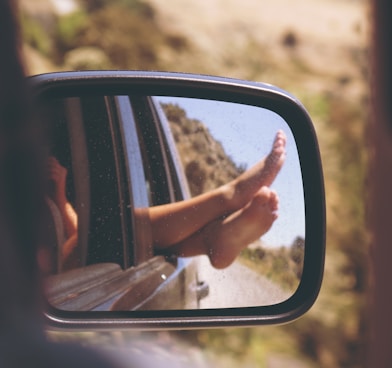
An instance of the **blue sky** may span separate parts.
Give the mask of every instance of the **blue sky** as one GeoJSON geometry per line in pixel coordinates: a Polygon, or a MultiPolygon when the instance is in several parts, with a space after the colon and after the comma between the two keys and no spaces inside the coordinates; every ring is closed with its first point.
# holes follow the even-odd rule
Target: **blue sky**
{"type": "Polygon", "coordinates": [[[259,107],[218,101],[173,97],[157,97],[160,102],[177,104],[186,111],[188,118],[200,120],[208,127],[213,137],[221,142],[226,152],[238,165],[244,164],[249,168],[263,157],[270,151],[275,134],[280,128],[286,133],[287,139],[286,151],[287,157],[281,171],[271,187],[277,191],[280,201],[279,217],[269,232],[262,237],[263,242],[271,246],[290,245],[297,235],[305,237],[305,223],[304,204],[301,173],[297,150],[294,138],[288,125],[280,116],[273,112],[259,107]]]}

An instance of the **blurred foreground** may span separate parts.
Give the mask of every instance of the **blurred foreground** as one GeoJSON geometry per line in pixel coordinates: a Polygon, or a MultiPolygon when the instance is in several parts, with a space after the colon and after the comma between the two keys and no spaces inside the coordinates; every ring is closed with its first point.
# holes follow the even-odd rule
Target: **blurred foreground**
{"type": "Polygon", "coordinates": [[[150,333],[118,332],[100,334],[52,334],[55,339],[81,338],[86,344],[111,345],[127,348],[133,340],[143,337],[168,346],[176,345],[188,358],[195,364],[209,364],[213,366],[280,367],[361,367],[366,325],[363,315],[366,295],[368,242],[364,217],[364,182],[367,161],[364,134],[367,117],[368,95],[367,77],[368,69],[367,58],[368,40],[367,7],[365,1],[323,0],[276,0],[272,2],[256,0],[212,0],[205,2],[174,0],[169,3],[156,0],[115,0],[108,2],[97,0],[80,0],[75,12],[60,15],[49,0],[23,0],[21,10],[26,43],[25,48],[30,74],[57,70],[117,68],[169,70],[213,74],[272,83],[291,92],[304,103],[314,121],[320,142],[326,185],[328,225],[326,270],[321,295],[312,310],[298,321],[284,326],[243,329],[225,329],[150,333]]]}

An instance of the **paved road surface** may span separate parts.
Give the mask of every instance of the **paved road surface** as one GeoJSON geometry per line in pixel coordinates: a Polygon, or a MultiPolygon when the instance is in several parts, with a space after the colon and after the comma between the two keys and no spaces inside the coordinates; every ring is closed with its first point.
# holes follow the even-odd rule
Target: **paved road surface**
{"type": "Polygon", "coordinates": [[[216,270],[211,266],[207,257],[202,256],[199,260],[199,281],[205,281],[209,284],[210,290],[209,295],[200,301],[200,307],[205,308],[245,307],[251,306],[271,305],[285,300],[292,295],[286,291],[282,290],[280,286],[263,276],[250,269],[237,261],[227,268],[223,270],[216,270]]]}

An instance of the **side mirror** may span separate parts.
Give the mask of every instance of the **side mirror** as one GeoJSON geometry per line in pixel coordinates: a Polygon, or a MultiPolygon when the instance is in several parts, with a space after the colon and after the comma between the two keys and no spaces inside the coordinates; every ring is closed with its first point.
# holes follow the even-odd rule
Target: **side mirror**
{"type": "Polygon", "coordinates": [[[32,77],[31,82],[37,98],[47,109],[48,152],[47,225],[46,250],[51,261],[45,283],[48,307],[46,312],[48,323],[57,328],[183,328],[213,326],[237,326],[282,323],[298,318],[310,308],[318,295],[323,273],[325,242],[325,203],[322,173],[317,141],[311,120],[301,103],[284,91],[268,85],[223,78],[173,73],[100,71],[57,73],[32,77]]]}

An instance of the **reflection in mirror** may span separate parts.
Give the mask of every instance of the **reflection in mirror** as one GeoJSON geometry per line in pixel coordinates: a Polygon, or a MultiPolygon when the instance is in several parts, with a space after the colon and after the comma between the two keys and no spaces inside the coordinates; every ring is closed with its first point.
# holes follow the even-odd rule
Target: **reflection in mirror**
{"type": "Polygon", "coordinates": [[[83,311],[90,310],[151,310],[242,307],[277,304],[294,294],[301,278],[305,245],[305,217],[301,170],[295,141],[289,126],[278,114],[264,108],[235,103],[192,98],[133,96],[96,96],[60,99],[51,101],[52,115],[50,130],[51,144],[48,165],[48,211],[49,237],[58,239],[49,248],[51,263],[47,284],[47,293],[50,303],[58,309],[83,311]]]}

